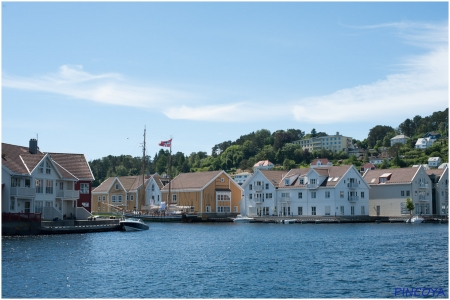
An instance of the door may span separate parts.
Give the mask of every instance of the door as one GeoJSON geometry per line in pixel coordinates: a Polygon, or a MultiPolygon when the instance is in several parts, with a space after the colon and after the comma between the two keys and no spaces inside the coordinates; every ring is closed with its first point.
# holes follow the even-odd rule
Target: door
{"type": "Polygon", "coordinates": [[[376,209],[377,216],[380,216],[380,206],[377,206],[376,209]]]}
{"type": "Polygon", "coordinates": [[[26,213],[30,213],[31,212],[30,209],[31,206],[29,201],[25,202],[24,208],[24,212],[26,213]]]}

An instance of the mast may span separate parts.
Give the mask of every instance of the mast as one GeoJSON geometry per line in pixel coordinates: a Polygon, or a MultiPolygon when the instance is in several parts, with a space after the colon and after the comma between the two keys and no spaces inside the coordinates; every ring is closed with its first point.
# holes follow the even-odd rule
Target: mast
{"type": "Polygon", "coordinates": [[[142,173],[143,183],[142,188],[143,186],[142,199],[143,197],[141,204],[142,205],[146,204],[145,203],[146,197],[145,180],[145,160],[146,142],[146,127],[144,127],[144,134],[143,151],[142,168],[142,173]]]}
{"type": "Polygon", "coordinates": [[[169,201],[172,202],[171,193],[171,175],[172,177],[171,170],[172,164],[171,160],[172,146],[172,135],[170,139],[170,143],[169,160],[169,191],[169,195],[168,204],[169,206],[169,201]]]}

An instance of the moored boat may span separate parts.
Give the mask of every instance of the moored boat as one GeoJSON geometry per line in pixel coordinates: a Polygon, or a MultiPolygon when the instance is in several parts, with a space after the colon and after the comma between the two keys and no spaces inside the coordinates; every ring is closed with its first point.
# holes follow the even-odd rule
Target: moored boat
{"type": "Polygon", "coordinates": [[[150,227],[141,220],[142,219],[132,218],[128,218],[121,221],[120,220],[120,225],[121,225],[124,231],[137,231],[148,230],[149,228],[150,227]]]}
{"type": "Polygon", "coordinates": [[[253,218],[246,216],[241,215],[237,215],[236,218],[233,219],[233,222],[245,222],[249,223],[250,222],[254,222],[254,218],[253,218]]]}
{"type": "Polygon", "coordinates": [[[415,216],[411,218],[406,221],[408,223],[422,223],[424,220],[425,219],[419,216],[415,216]]]}

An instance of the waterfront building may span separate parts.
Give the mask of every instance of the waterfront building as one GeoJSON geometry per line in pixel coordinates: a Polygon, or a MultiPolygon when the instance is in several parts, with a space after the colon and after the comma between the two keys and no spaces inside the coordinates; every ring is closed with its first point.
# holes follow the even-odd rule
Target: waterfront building
{"type": "Polygon", "coordinates": [[[448,168],[443,169],[438,169],[426,170],[426,172],[430,178],[432,185],[432,210],[433,214],[446,215],[448,216],[448,202],[449,198],[448,189],[448,168]]]}
{"type": "Polygon", "coordinates": [[[411,214],[406,208],[406,199],[409,198],[413,201],[415,208],[414,214],[427,215],[432,213],[432,183],[423,166],[419,165],[418,167],[390,169],[373,170],[369,170],[362,176],[370,187],[369,203],[370,209],[369,216],[399,217],[411,214]]]}
{"type": "MultiPolygon", "coordinates": [[[[105,180],[97,187],[92,192],[92,203],[93,211],[100,212],[119,212],[123,210],[128,211],[133,211],[140,210],[145,203],[143,199],[144,192],[143,185],[143,175],[137,176],[130,176],[110,177],[105,180]]],[[[146,179],[145,183],[148,183],[148,179],[146,179]]]]}
{"type": "Polygon", "coordinates": [[[173,205],[181,207],[189,207],[189,212],[195,212],[200,218],[220,217],[224,217],[240,213],[239,205],[238,203],[242,195],[242,188],[223,170],[221,171],[198,172],[192,173],[182,173],[175,177],[170,183],[165,185],[161,191],[163,200],[168,205],[173,205]]]}
{"type": "Polygon", "coordinates": [[[406,143],[409,138],[408,136],[402,135],[398,135],[390,139],[391,146],[392,146],[397,143],[404,144],[402,145],[406,144],[406,143]]]}
{"type": "Polygon", "coordinates": [[[234,175],[233,178],[239,185],[242,185],[251,175],[252,177],[252,173],[246,172],[242,172],[234,175]]]}
{"type": "Polygon", "coordinates": [[[244,196],[241,201],[249,215],[304,216],[323,216],[368,215],[369,187],[354,166],[324,166],[314,168],[294,169],[288,171],[263,171],[256,173],[249,181],[244,184],[244,196]]]}
{"type": "Polygon", "coordinates": [[[19,213],[40,213],[43,220],[70,218],[84,219],[90,215],[91,206],[90,199],[91,187],[94,177],[83,154],[44,153],[39,150],[37,140],[31,139],[28,147],[14,145],[2,143],[2,212],[19,213]]]}
{"type": "Polygon", "coordinates": [[[340,135],[338,131],[335,135],[323,136],[319,137],[315,137],[294,141],[291,143],[301,146],[304,151],[306,149],[310,151],[321,151],[322,149],[329,150],[333,152],[337,152],[342,151],[347,154],[355,149],[351,137],[347,137],[340,135]]]}
{"type": "Polygon", "coordinates": [[[165,186],[164,185],[168,183],[169,179],[165,177],[162,177],[157,173],[154,174],[146,177],[146,180],[148,180],[148,183],[146,183],[145,202],[143,209],[147,210],[151,207],[159,206],[161,205],[162,197],[161,189],[165,186]]]}
{"type": "Polygon", "coordinates": [[[254,172],[257,170],[255,169],[265,170],[269,170],[273,169],[274,165],[273,163],[272,163],[268,160],[263,160],[265,161],[260,161],[256,163],[253,167],[254,172]]]}

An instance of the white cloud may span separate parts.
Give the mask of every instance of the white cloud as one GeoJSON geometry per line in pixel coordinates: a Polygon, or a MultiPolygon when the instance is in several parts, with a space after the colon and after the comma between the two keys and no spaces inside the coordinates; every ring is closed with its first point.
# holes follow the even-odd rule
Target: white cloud
{"type": "Polygon", "coordinates": [[[88,100],[108,104],[147,108],[153,108],[162,106],[162,103],[167,104],[173,103],[191,97],[189,93],[177,91],[128,82],[120,74],[114,73],[110,73],[94,75],[84,71],[82,66],[76,66],[62,65],[57,73],[33,78],[26,78],[14,76],[4,75],[2,79],[4,87],[10,88],[48,92],[68,96],[72,98],[88,100]]]}

